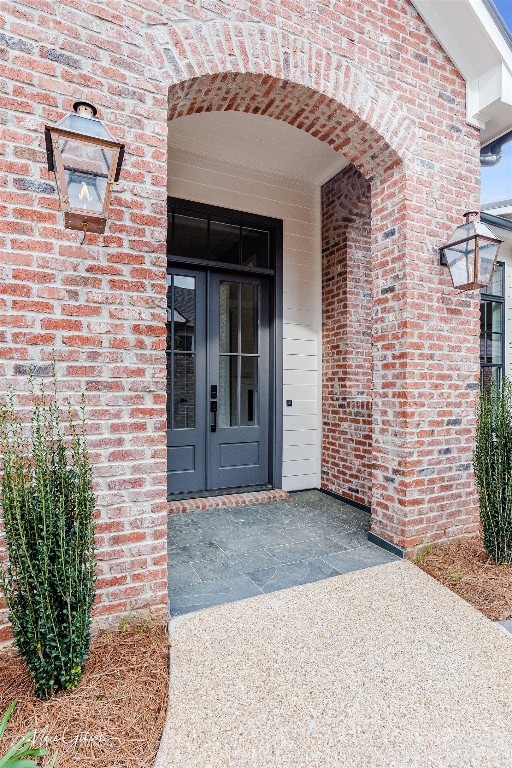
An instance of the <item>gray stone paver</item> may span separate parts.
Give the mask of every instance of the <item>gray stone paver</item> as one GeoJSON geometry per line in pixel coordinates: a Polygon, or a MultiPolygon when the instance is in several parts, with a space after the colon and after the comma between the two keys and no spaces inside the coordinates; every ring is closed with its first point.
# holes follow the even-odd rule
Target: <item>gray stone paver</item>
{"type": "Polygon", "coordinates": [[[269,547],[267,550],[283,564],[289,564],[308,560],[312,558],[319,557],[341,550],[340,544],[332,538],[324,537],[322,538],[313,538],[306,542],[293,542],[287,545],[269,547]]]}
{"type": "Polygon", "coordinates": [[[179,590],[183,587],[192,584],[201,584],[201,579],[191,563],[185,563],[183,564],[174,566],[170,571],[169,576],[169,587],[170,591],[179,590]]]}
{"type": "Polygon", "coordinates": [[[330,577],[339,575],[339,572],[320,557],[309,560],[294,562],[284,565],[280,565],[260,569],[249,573],[250,578],[259,586],[261,590],[265,593],[288,588],[302,584],[311,583],[330,577]]]}
{"type": "Polygon", "coordinates": [[[173,599],[174,611],[175,615],[193,612],[214,606],[234,602],[262,594],[262,590],[247,576],[234,572],[230,577],[226,577],[217,580],[186,585],[179,589],[173,599]]]}
{"type": "Polygon", "coordinates": [[[354,551],[344,551],[326,554],[323,558],[340,573],[344,573],[393,562],[399,560],[396,556],[388,552],[370,544],[365,547],[361,547],[354,551]]]}
{"type": "Polygon", "coordinates": [[[349,531],[341,534],[336,533],[332,534],[332,538],[340,544],[340,550],[346,549],[351,550],[362,547],[367,547],[369,544],[366,531],[349,531]]]}
{"type": "Polygon", "coordinates": [[[175,546],[169,548],[168,555],[170,563],[170,571],[176,565],[182,565],[188,563],[193,563],[197,561],[210,560],[217,560],[221,559],[225,556],[223,551],[212,541],[207,543],[200,543],[179,547],[175,546]]]}
{"type": "Polygon", "coordinates": [[[169,517],[169,588],[171,615],[178,615],[272,591],[335,576],[339,574],[392,561],[394,557],[368,542],[369,515],[318,491],[293,493],[292,499],[242,507],[178,514],[169,517]]]}
{"type": "Polygon", "coordinates": [[[279,566],[279,561],[273,556],[265,550],[255,550],[248,553],[239,554],[224,558],[222,561],[214,562],[215,561],[194,563],[194,569],[202,581],[211,581],[226,576],[231,577],[234,573],[248,574],[258,569],[279,566]]]}

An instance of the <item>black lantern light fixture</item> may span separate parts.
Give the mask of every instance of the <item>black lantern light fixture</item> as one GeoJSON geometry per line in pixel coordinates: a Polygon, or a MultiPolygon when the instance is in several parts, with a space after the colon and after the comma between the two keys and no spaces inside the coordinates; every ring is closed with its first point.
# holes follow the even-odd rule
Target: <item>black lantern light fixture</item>
{"type": "Polygon", "coordinates": [[[85,236],[87,232],[104,234],[113,185],[119,178],[124,155],[124,145],[116,141],[102,121],[96,118],[97,110],[93,105],[83,101],[78,101],[73,105],[74,111],[65,117],[55,126],[46,126],[45,130],[48,170],[55,172],[61,207],[64,213],[64,228],[83,231],[85,236]]]}
{"type": "Polygon", "coordinates": [[[471,211],[464,214],[465,223],[457,227],[448,242],[440,250],[440,264],[449,267],[451,277],[454,288],[465,291],[483,288],[490,284],[501,240],[494,235],[487,225],[480,221],[478,211],[471,211]]]}

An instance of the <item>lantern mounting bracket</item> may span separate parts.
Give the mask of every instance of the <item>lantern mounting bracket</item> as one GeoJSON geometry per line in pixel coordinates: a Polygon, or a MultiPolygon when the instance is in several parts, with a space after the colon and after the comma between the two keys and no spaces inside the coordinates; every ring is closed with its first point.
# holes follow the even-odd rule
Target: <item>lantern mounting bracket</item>
{"type": "Polygon", "coordinates": [[[82,227],[83,231],[83,235],[80,245],[81,247],[84,243],[87,235],[88,229],[88,222],[85,220],[82,227]]]}
{"type": "Polygon", "coordinates": [[[84,108],[84,114],[89,110],[92,114],[92,118],[96,117],[97,113],[97,109],[94,105],[86,101],[80,100],[73,103],[73,110],[77,113],[79,113],[80,106],[84,108]]]}

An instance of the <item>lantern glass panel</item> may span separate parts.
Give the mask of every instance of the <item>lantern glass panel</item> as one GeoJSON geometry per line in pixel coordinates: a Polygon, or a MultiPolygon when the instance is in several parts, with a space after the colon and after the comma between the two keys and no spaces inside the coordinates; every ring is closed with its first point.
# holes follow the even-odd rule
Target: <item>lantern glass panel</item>
{"type": "Polygon", "coordinates": [[[475,240],[471,239],[454,246],[447,246],[445,249],[445,254],[452,278],[454,287],[464,286],[473,283],[475,278],[474,272],[475,260],[475,240]]]}
{"type": "Polygon", "coordinates": [[[504,272],[503,265],[497,265],[493,272],[491,281],[485,291],[482,292],[492,295],[500,296],[500,297],[504,295],[504,291],[503,282],[504,272]]]}
{"type": "Polygon", "coordinates": [[[490,284],[492,280],[494,266],[498,250],[499,243],[484,241],[479,241],[479,266],[478,283],[485,287],[490,284]]]}
{"type": "Polygon", "coordinates": [[[111,141],[115,141],[112,135],[100,120],[81,115],[74,113],[69,113],[57,126],[62,130],[71,131],[80,134],[111,141]]]}
{"type": "Polygon", "coordinates": [[[70,207],[90,212],[101,213],[103,209],[108,180],[113,162],[114,150],[110,148],[70,138],[61,140],[61,152],[68,198],[70,207]]]}
{"type": "Polygon", "coordinates": [[[447,246],[451,245],[452,243],[456,243],[463,240],[466,240],[474,236],[475,232],[474,222],[470,221],[457,227],[448,241],[447,246]]]}

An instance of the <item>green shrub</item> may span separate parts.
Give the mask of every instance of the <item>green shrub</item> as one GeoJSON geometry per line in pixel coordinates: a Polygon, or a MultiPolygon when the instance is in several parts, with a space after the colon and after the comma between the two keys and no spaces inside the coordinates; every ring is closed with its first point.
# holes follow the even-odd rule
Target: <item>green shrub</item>
{"type": "Polygon", "coordinates": [[[493,382],[489,390],[481,392],[477,412],[476,443],[474,457],[474,467],[479,499],[484,546],[489,555],[498,563],[503,564],[512,562],[512,383],[506,377],[501,387],[496,387],[493,382]]]}
{"type": "MultiPolygon", "coordinates": [[[[35,732],[31,731],[17,741],[2,757],[0,754],[0,768],[38,768],[38,763],[31,758],[38,757],[47,755],[48,750],[45,748],[33,748],[31,743],[35,732]]],[[[10,717],[17,703],[13,702],[9,707],[4,716],[0,724],[0,738],[2,738],[10,717]]],[[[52,768],[56,765],[56,756],[54,756],[49,767],[52,768]]]]}
{"type": "Polygon", "coordinates": [[[94,498],[91,488],[91,471],[83,428],[84,410],[82,406],[82,429],[78,431],[68,406],[69,435],[64,437],[61,421],[61,409],[54,380],[54,391],[50,398],[42,387],[38,394],[31,383],[34,402],[30,428],[25,429],[10,392],[6,402],[0,404],[0,453],[2,461],[1,502],[8,560],[0,566],[0,583],[5,595],[16,646],[34,681],[37,695],[44,699],[61,690],[73,690],[80,680],[84,662],[89,654],[91,614],[94,597],[94,498]]]}

